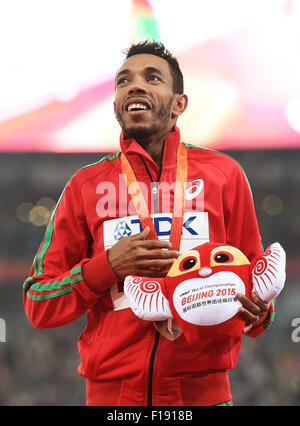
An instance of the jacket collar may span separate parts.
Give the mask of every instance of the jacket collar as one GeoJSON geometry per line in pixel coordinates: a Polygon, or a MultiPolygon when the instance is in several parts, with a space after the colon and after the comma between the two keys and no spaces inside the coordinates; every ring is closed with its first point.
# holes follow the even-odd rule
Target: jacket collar
{"type": "MultiPolygon", "coordinates": [[[[168,167],[176,165],[177,153],[177,149],[180,142],[180,133],[179,129],[176,125],[173,131],[167,135],[165,141],[163,149],[163,153],[162,168],[168,167]]],[[[120,144],[122,152],[127,156],[133,159],[134,155],[138,155],[143,157],[145,161],[152,163],[152,166],[158,167],[152,158],[141,146],[135,139],[124,139],[124,134],[122,130],[120,137],[120,144]]]]}

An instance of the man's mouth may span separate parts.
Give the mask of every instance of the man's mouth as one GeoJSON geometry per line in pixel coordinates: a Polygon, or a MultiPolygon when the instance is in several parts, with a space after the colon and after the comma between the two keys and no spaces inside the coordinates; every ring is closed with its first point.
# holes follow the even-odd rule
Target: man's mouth
{"type": "Polygon", "coordinates": [[[142,100],[129,100],[125,105],[125,111],[127,111],[129,113],[136,113],[149,111],[151,108],[151,106],[149,102],[142,100]]]}
{"type": "Polygon", "coordinates": [[[148,110],[147,106],[140,103],[133,103],[135,104],[130,104],[128,107],[127,111],[129,112],[133,111],[148,110]]]}

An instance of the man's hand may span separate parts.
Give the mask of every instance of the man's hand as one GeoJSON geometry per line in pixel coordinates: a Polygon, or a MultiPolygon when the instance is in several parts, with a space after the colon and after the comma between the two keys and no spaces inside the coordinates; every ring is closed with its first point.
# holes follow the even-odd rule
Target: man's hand
{"type": "Polygon", "coordinates": [[[266,303],[258,296],[253,292],[251,296],[251,300],[244,295],[240,293],[237,294],[236,297],[241,303],[243,307],[240,307],[238,311],[247,322],[247,323],[243,330],[244,334],[248,333],[257,322],[269,311],[270,303],[266,303]]]}
{"type": "Polygon", "coordinates": [[[133,236],[123,237],[121,240],[108,250],[108,259],[112,268],[122,281],[128,275],[132,275],[154,277],[164,277],[174,261],[179,256],[179,252],[175,250],[171,250],[171,245],[168,241],[151,240],[147,240],[150,230],[148,226],[140,233],[133,236]]]}

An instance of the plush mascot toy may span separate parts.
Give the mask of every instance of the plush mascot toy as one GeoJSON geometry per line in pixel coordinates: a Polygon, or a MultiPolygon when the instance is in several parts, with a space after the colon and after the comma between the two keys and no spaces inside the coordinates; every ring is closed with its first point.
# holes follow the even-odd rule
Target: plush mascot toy
{"type": "Polygon", "coordinates": [[[170,340],[174,340],[172,331],[182,332],[188,342],[195,343],[207,338],[223,336],[240,336],[245,325],[245,321],[237,311],[241,305],[235,296],[240,292],[250,299],[252,290],[263,300],[268,303],[280,294],[285,282],[285,253],[280,244],[276,243],[270,245],[263,255],[259,257],[251,264],[245,255],[238,249],[232,246],[214,243],[205,243],[179,256],[173,264],[166,277],[155,279],[145,277],[129,276],[125,278],[124,291],[129,300],[132,311],[141,319],[154,321],[158,330],[162,329],[162,323],[169,324],[169,333],[161,333],[170,340]],[[175,327],[173,331],[170,325],[175,321],[175,327]]]}

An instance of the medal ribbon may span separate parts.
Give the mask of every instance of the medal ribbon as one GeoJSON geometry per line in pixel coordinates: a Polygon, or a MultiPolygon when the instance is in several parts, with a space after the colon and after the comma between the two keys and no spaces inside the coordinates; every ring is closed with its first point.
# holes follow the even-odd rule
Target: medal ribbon
{"type": "MultiPolygon", "coordinates": [[[[180,245],[181,237],[184,213],[185,193],[185,184],[187,180],[187,151],[184,144],[180,143],[178,147],[177,154],[176,180],[175,185],[173,209],[170,237],[170,241],[173,250],[180,250],[180,245]]],[[[148,239],[158,239],[158,237],[150,213],[135,175],[129,162],[125,155],[121,152],[121,168],[127,184],[128,191],[132,199],[143,229],[147,226],[150,228],[148,239]]]]}

